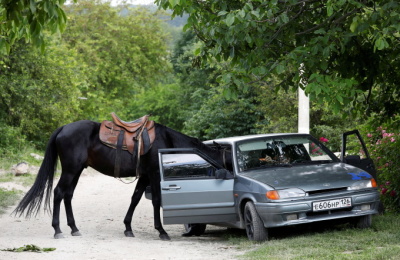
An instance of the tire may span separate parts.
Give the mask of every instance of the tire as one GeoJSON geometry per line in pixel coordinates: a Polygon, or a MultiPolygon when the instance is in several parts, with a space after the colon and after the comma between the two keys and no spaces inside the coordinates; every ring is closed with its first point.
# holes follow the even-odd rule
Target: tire
{"type": "Polygon", "coordinates": [[[354,227],[356,228],[363,229],[370,228],[372,224],[372,215],[364,215],[366,216],[357,217],[353,222],[354,227]]]}
{"type": "Polygon", "coordinates": [[[184,227],[187,235],[188,234],[198,236],[203,235],[206,229],[206,224],[184,224],[184,227]]]}
{"type": "Polygon", "coordinates": [[[268,239],[268,232],[263,223],[257,212],[253,203],[253,202],[250,201],[245,204],[244,213],[244,222],[247,236],[249,240],[256,241],[263,241],[268,239]]]}

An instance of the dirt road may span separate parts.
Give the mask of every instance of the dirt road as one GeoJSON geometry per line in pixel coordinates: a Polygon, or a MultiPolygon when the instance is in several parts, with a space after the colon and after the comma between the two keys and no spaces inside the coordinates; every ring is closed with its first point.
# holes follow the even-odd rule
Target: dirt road
{"type": "Polygon", "coordinates": [[[183,225],[169,225],[163,226],[171,237],[172,241],[161,241],[158,237],[158,233],[153,226],[152,206],[150,201],[143,198],[137,208],[133,220],[134,238],[126,238],[123,233],[124,229],[123,220],[133,191],[136,183],[127,185],[117,180],[92,171],[84,172],[79,182],[74,195],[73,204],[76,223],[82,234],[82,237],[72,237],[66,222],[65,214],[63,205],[60,219],[65,238],[56,240],[52,237],[54,232],[51,226],[51,217],[41,212],[38,216],[27,219],[10,216],[13,207],[0,217],[0,249],[17,248],[25,245],[34,244],[40,247],[56,248],[55,251],[44,253],[24,252],[20,253],[0,251],[0,259],[28,259],[32,260],[63,259],[83,260],[88,259],[155,259],[159,260],[169,259],[173,260],[186,259],[235,259],[241,253],[223,239],[221,235],[226,229],[209,226],[204,236],[186,238],[181,236],[183,225]]]}

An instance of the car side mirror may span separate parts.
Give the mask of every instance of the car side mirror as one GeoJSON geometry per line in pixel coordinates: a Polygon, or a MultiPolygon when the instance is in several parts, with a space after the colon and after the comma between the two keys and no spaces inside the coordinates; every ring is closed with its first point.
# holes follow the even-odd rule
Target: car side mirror
{"type": "Polygon", "coordinates": [[[226,169],[218,169],[217,171],[216,169],[215,175],[216,179],[232,179],[233,177],[231,173],[226,169]]]}

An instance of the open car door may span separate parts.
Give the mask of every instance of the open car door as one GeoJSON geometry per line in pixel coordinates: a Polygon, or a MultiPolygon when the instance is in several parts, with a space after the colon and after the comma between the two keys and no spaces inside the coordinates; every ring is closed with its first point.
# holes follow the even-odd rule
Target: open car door
{"type": "Polygon", "coordinates": [[[231,222],[236,222],[236,217],[233,191],[234,179],[230,172],[224,169],[212,159],[197,149],[160,149],[159,152],[161,183],[161,193],[163,213],[163,220],[164,224],[212,223],[231,222]]]}
{"type": "Polygon", "coordinates": [[[347,132],[343,133],[342,140],[341,161],[345,163],[349,164],[364,170],[377,179],[377,175],[375,167],[373,161],[370,157],[368,151],[364,142],[358,130],[354,130],[347,132]]]}

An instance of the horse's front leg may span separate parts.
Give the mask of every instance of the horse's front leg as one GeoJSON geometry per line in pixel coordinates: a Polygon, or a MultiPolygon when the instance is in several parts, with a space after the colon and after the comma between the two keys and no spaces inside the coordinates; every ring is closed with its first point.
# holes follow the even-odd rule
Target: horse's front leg
{"type": "Polygon", "coordinates": [[[126,229],[124,233],[126,237],[134,237],[134,236],[131,225],[133,215],[134,211],[140,200],[148,184],[148,180],[142,177],[143,178],[139,178],[133,194],[131,199],[131,203],[124,219],[124,222],[126,229]]]}
{"type": "Polygon", "coordinates": [[[159,237],[163,240],[171,240],[169,236],[165,230],[163,228],[161,221],[160,208],[161,210],[161,193],[160,182],[156,182],[158,183],[152,183],[151,187],[152,191],[152,201],[154,213],[154,223],[155,229],[159,231],[159,237]]]}

